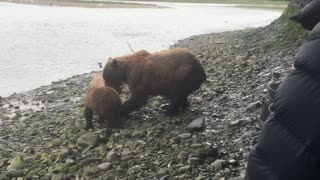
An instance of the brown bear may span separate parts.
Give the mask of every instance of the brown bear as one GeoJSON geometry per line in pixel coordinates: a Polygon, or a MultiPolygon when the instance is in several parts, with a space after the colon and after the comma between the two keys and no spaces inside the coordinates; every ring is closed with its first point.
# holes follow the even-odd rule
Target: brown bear
{"type": "Polygon", "coordinates": [[[92,120],[94,110],[98,114],[99,118],[98,120],[100,124],[104,124],[110,128],[122,128],[122,123],[120,119],[120,115],[121,101],[118,92],[111,88],[106,86],[106,84],[103,78],[101,73],[98,73],[92,80],[89,85],[88,91],[85,96],[84,105],[84,113],[86,121],[86,129],[93,128],[92,120]]]}
{"type": "Polygon", "coordinates": [[[114,58],[108,61],[103,70],[103,78],[108,82],[111,87],[118,88],[124,83],[127,83],[131,92],[131,98],[122,104],[121,111],[121,115],[127,116],[133,111],[142,107],[146,102],[149,95],[162,95],[166,97],[171,101],[166,115],[172,116],[177,114],[180,108],[188,108],[189,104],[187,98],[189,94],[200,88],[201,84],[206,81],[206,75],[203,68],[198,59],[193,53],[186,49],[178,48],[174,49],[166,50],[151,54],[143,50],[130,55],[114,58]]]}

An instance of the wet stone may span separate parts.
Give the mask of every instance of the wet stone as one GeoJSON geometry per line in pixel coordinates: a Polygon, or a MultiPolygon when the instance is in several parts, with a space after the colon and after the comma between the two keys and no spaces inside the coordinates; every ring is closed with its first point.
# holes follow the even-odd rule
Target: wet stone
{"type": "Polygon", "coordinates": [[[178,169],[178,173],[182,174],[183,173],[189,172],[191,170],[191,166],[189,165],[181,167],[178,169]]]}
{"type": "Polygon", "coordinates": [[[184,134],[179,134],[178,137],[182,139],[187,139],[191,137],[192,136],[191,133],[182,133],[184,134]]]}
{"type": "Polygon", "coordinates": [[[64,174],[60,173],[61,174],[56,174],[52,176],[51,180],[69,180],[68,176],[64,174]]]}
{"type": "Polygon", "coordinates": [[[119,155],[115,152],[113,151],[111,151],[107,153],[106,160],[109,162],[116,162],[120,161],[120,159],[119,155]]]}
{"type": "Polygon", "coordinates": [[[104,171],[106,171],[112,168],[112,163],[108,162],[101,164],[97,166],[99,170],[104,171]]]}
{"type": "Polygon", "coordinates": [[[219,159],[217,160],[216,160],[211,164],[208,166],[208,170],[212,172],[217,171],[223,168],[223,167],[226,163],[226,161],[224,160],[219,159]]]}
{"type": "Polygon", "coordinates": [[[231,178],[228,180],[244,180],[244,177],[233,177],[235,178],[231,178]]]}
{"type": "Polygon", "coordinates": [[[93,134],[87,134],[82,136],[77,140],[77,144],[80,146],[85,147],[96,147],[94,146],[98,145],[100,139],[99,135],[93,134]]]}
{"type": "Polygon", "coordinates": [[[200,159],[196,157],[190,157],[188,160],[188,164],[192,165],[193,166],[198,166],[200,163],[200,159]]]}
{"type": "Polygon", "coordinates": [[[9,169],[6,173],[5,175],[10,178],[19,177],[23,176],[24,174],[25,173],[21,170],[11,169],[9,169]]]}
{"type": "Polygon", "coordinates": [[[81,167],[96,163],[98,163],[102,161],[102,159],[98,158],[89,158],[91,159],[86,159],[81,161],[80,164],[81,167]]]}
{"type": "Polygon", "coordinates": [[[180,162],[184,163],[183,162],[187,161],[189,154],[188,152],[184,151],[180,151],[177,156],[177,158],[180,162]]]}
{"type": "Polygon", "coordinates": [[[199,118],[194,120],[188,125],[187,125],[186,129],[190,131],[202,131],[205,127],[204,122],[204,118],[199,118]]]}
{"type": "Polygon", "coordinates": [[[251,104],[246,108],[246,112],[247,112],[251,113],[255,111],[261,107],[261,103],[259,102],[255,102],[251,104]]]}

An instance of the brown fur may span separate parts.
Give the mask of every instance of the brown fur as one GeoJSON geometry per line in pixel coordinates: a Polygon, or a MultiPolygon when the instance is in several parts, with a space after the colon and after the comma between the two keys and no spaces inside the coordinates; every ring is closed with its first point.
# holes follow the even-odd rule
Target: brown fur
{"type": "Polygon", "coordinates": [[[89,89],[93,87],[101,87],[108,86],[108,85],[103,78],[102,73],[96,73],[92,80],[90,81],[89,85],[89,89]]]}
{"type": "Polygon", "coordinates": [[[84,113],[86,121],[86,129],[93,128],[92,120],[94,110],[98,114],[99,118],[99,123],[103,124],[104,123],[107,127],[112,128],[122,128],[122,123],[120,119],[120,114],[121,102],[120,98],[118,94],[115,90],[111,88],[106,86],[101,73],[98,73],[92,80],[89,85],[88,93],[86,93],[84,105],[85,108],[84,113]]]}
{"type": "Polygon", "coordinates": [[[159,52],[157,53],[151,54],[143,50],[133,54],[115,58],[107,63],[104,69],[103,74],[104,79],[110,83],[110,86],[115,87],[120,86],[123,82],[128,84],[131,94],[131,98],[122,105],[122,112],[125,116],[144,105],[149,95],[162,95],[166,97],[170,100],[170,106],[168,110],[168,115],[174,115],[178,113],[179,108],[187,108],[189,104],[187,100],[187,96],[200,87],[202,83],[207,79],[203,68],[195,55],[187,49],[176,48],[159,52]]]}

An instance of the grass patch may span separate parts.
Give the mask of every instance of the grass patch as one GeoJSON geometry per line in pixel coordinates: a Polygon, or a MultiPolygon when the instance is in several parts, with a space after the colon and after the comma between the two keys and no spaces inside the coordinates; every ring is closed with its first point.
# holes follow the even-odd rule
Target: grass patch
{"type": "Polygon", "coordinates": [[[99,0],[99,1],[79,0],[0,0],[0,2],[5,2],[23,4],[37,5],[46,6],[50,6],[71,7],[75,7],[94,8],[166,8],[160,6],[149,4],[134,3],[118,2],[111,2],[99,0]]]}
{"type": "Polygon", "coordinates": [[[282,48],[289,47],[293,45],[299,46],[309,34],[309,32],[301,27],[302,26],[295,22],[293,22],[288,18],[297,12],[297,9],[294,9],[290,7],[288,7],[284,12],[280,18],[276,20],[266,28],[271,28],[271,32],[274,32],[265,37],[264,40],[264,47],[266,50],[276,48],[282,48]]]}
{"type": "Polygon", "coordinates": [[[287,5],[247,5],[241,4],[243,5],[237,5],[236,7],[240,8],[249,9],[253,9],[268,10],[272,10],[284,12],[283,11],[286,9],[287,5]]]}
{"type": "MultiPolygon", "coordinates": [[[[251,4],[268,5],[288,5],[288,1],[280,1],[262,0],[143,0],[142,1],[151,2],[176,2],[193,3],[212,3],[229,4],[251,4]]],[[[142,0],[131,0],[132,1],[140,1],[142,0]]]]}

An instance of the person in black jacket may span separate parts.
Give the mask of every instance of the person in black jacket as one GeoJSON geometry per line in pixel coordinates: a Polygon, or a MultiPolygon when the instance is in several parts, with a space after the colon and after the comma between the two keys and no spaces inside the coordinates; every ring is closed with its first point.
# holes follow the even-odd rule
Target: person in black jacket
{"type": "Polygon", "coordinates": [[[250,153],[248,161],[247,174],[244,180],[320,180],[320,23],[318,22],[307,39],[302,46],[296,56],[294,64],[295,68],[283,81],[280,85],[275,94],[274,101],[272,107],[273,111],[264,124],[257,144],[250,153]]]}

